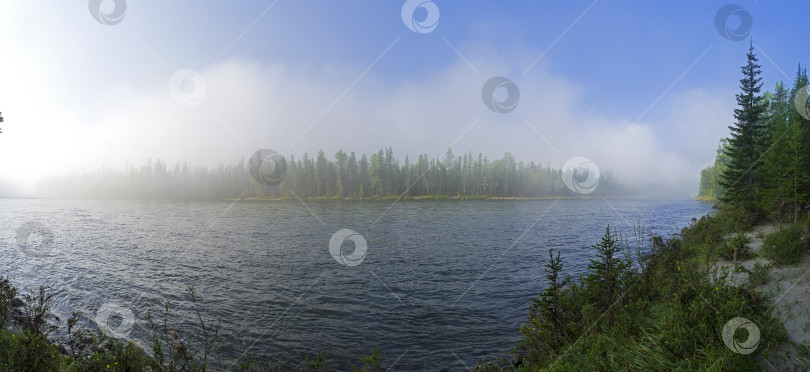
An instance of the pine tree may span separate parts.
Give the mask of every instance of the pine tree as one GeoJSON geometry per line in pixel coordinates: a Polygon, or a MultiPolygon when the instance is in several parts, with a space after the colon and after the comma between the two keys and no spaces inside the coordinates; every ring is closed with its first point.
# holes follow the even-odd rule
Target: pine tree
{"type": "Polygon", "coordinates": [[[546,278],[549,282],[541,294],[539,301],[536,302],[544,319],[548,320],[552,326],[551,330],[554,344],[560,343],[566,336],[562,305],[562,292],[568,282],[569,278],[560,279],[559,274],[563,267],[560,257],[560,252],[558,251],[556,257],[553,254],[553,249],[549,249],[549,260],[545,266],[546,278]]]}
{"type": "Polygon", "coordinates": [[[767,148],[768,142],[765,135],[763,115],[766,108],[763,104],[760,92],[762,85],[760,75],[761,71],[751,43],[747,55],[747,64],[741,67],[743,77],[740,81],[741,93],[736,95],[738,108],[734,110],[735,126],[729,126],[731,133],[728,150],[729,162],[728,167],[722,174],[721,185],[725,190],[722,200],[734,206],[740,207],[751,214],[759,214],[755,198],[759,195],[761,157],[767,148]]]}
{"type": "Polygon", "coordinates": [[[622,282],[631,266],[631,262],[622,256],[623,245],[619,237],[612,233],[609,224],[600,243],[593,246],[597,251],[595,259],[591,259],[588,268],[589,273],[586,277],[586,280],[595,284],[593,288],[598,290],[594,293],[597,308],[607,312],[607,317],[610,322],[613,312],[609,310],[620,297],[620,291],[622,287],[622,282]]]}

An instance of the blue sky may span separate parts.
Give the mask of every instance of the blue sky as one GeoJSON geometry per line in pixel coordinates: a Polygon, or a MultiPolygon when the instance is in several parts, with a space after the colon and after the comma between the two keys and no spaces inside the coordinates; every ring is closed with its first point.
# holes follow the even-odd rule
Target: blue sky
{"type": "MultiPolygon", "coordinates": [[[[39,175],[142,163],[147,157],[209,165],[233,162],[263,147],[288,155],[343,149],[367,153],[391,145],[399,156],[418,153],[441,154],[450,144],[455,151],[481,152],[493,158],[508,150],[519,159],[560,167],[569,157],[584,156],[641,187],[665,189],[676,195],[695,194],[698,170],[712,161],[717,140],[727,134],[748,42],[725,39],[715,28],[715,15],[726,1],[586,1],[433,2],[440,12],[437,27],[427,34],[410,31],[401,20],[404,1],[190,1],[126,1],[126,12],[118,25],[103,25],[93,19],[86,2],[8,2],[0,5],[0,44],[5,56],[0,63],[0,106],[6,118],[0,138],[0,183],[29,189],[39,175]],[[487,110],[481,99],[481,87],[491,76],[507,76],[521,89],[517,110],[503,115],[487,110]],[[170,79],[179,69],[195,70],[206,84],[202,101],[190,106],[171,98],[170,79]]],[[[736,1],[754,19],[750,34],[763,67],[766,90],[780,80],[791,81],[799,62],[810,63],[803,30],[810,5],[805,2],[736,1]]],[[[113,0],[103,1],[101,13],[113,10],[113,0]]],[[[731,17],[728,25],[734,28],[738,19],[731,17]]],[[[427,11],[418,8],[417,21],[427,11]]]]}

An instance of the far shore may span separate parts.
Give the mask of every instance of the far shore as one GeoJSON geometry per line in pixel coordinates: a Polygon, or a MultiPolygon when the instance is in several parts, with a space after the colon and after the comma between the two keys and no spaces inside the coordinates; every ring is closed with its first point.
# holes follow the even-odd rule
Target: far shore
{"type": "MultiPolygon", "coordinates": [[[[301,198],[301,200],[310,201],[382,201],[405,200],[504,200],[563,200],[586,199],[599,199],[603,198],[618,199],[653,199],[653,197],[641,196],[595,196],[582,195],[578,196],[550,196],[528,197],[511,197],[489,196],[404,196],[402,197],[396,196],[363,198],[343,197],[315,197],[301,198]]],[[[266,198],[250,197],[248,198],[225,198],[226,201],[283,201],[298,200],[294,198],[266,198]]],[[[706,201],[696,198],[692,198],[697,200],[706,201]]]]}

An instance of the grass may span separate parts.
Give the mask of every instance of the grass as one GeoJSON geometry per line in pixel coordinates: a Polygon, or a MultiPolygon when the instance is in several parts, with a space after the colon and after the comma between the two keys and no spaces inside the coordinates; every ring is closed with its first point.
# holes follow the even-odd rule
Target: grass
{"type": "Polygon", "coordinates": [[[787,228],[774,232],[766,236],[763,242],[762,251],[765,257],[771,260],[777,265],[794,264],[801,260],[810,247],[810,243],[803,235],[803,224],[799,223],[795,223],[787,228]]]}

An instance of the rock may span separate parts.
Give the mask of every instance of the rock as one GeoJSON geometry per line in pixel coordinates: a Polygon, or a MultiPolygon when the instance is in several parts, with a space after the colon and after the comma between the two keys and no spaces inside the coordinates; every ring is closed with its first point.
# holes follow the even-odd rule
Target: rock
{"type": "Polygon", "coordinates": [[[16,308],[21,307],[26,307],[26,305],[24,301],[18,297],[16,297],[12,299],[11,302],[12,307],[16,308]]]}
{"type": "Polygon", "coordinates": [[[526,353],[522,350],[512,354],[511,362],[512,366],[517,367],[522,366],[525,358],[526,357],[526,353]]]}

